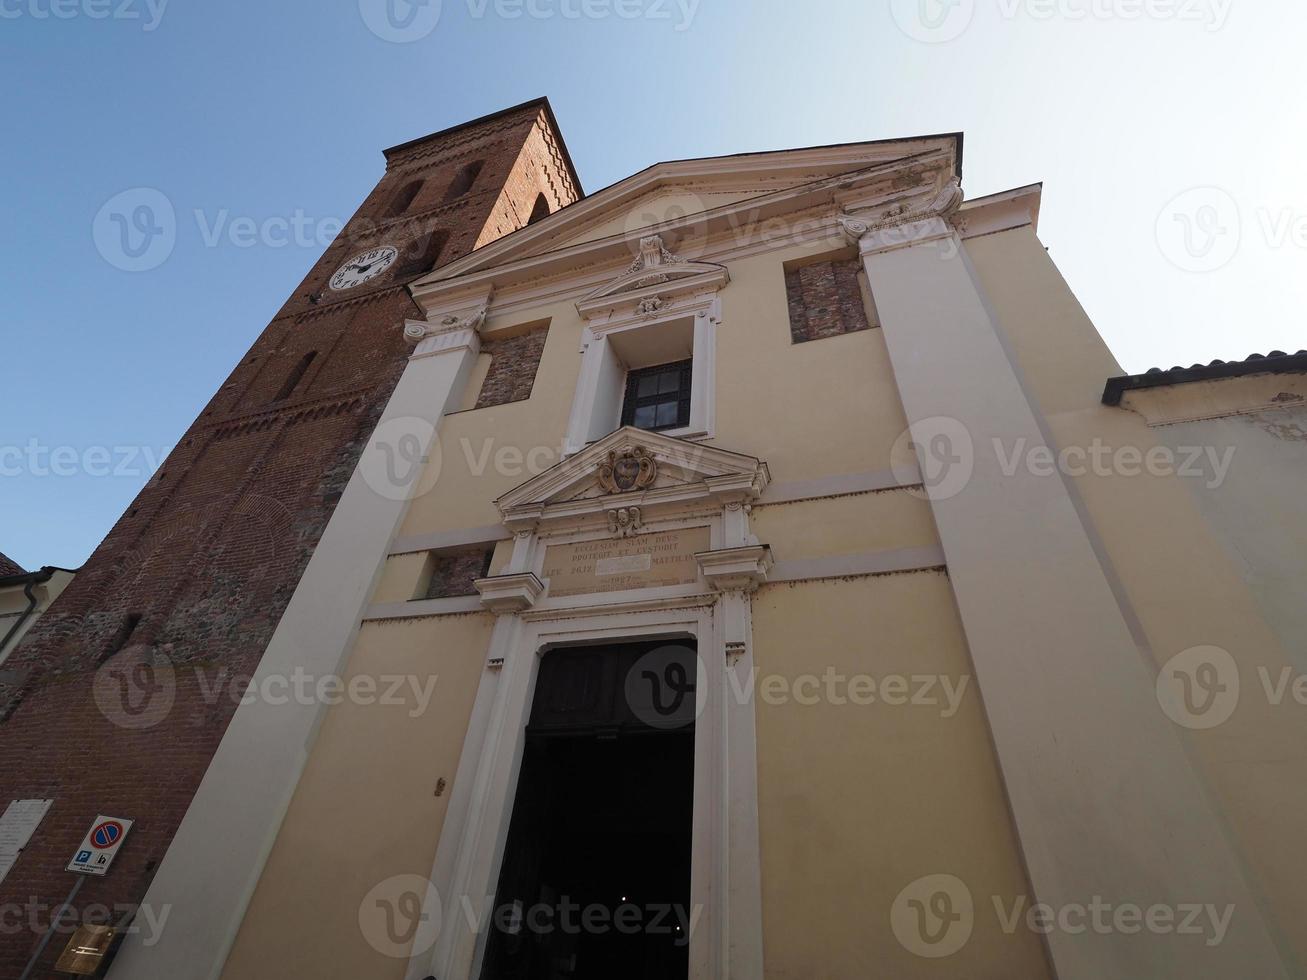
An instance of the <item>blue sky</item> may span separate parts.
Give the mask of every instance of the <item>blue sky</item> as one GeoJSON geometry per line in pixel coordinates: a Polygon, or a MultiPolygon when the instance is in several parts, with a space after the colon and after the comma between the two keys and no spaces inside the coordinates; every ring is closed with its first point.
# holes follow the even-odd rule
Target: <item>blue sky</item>
{"type": "Polygon", "coordinates": [[[1307,33],[1307,4],[1234,0],[439,0],[411,7],[403,0],[222,0],[0,0],[0,79],[4,86],[0,148],[0,266],[5,394],[0,420],[0,549],[27,567],[83,562],[320,252],[334,220],[346,219],[382,173],[382,148],[542,94],[550,96],[585,186],[591,192],[659,160],[960,130],[966,131],[965,191],[972,197],[1044,180],[1041,237],[1127,371],[1306,346],[1307,181],[1302,168],[1307,133],[1298,48],[1307,33]],[[111,265],[96,248],[95,218],[115,195],[140,187],[164,194],[177,216],[176,248],[157,268],[133,273],[111,265]],[[286,242],[279,230],[298,221],[302,240],[286,242]],[[408,19],[399,41],[380,37],[408,19]]]}

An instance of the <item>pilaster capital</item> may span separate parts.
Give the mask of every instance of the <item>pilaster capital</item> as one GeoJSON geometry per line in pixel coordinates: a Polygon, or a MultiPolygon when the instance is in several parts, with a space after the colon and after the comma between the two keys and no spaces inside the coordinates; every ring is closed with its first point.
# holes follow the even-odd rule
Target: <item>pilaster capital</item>
{"type": "Polygon", "coordinates": [[[479,316],[462,318],[449,317],[452,323],[430,323],[426,321],[407,320],[404,327],[405,339],[416,346],[409,360],[440,354],[468,350],[475,356],[480,350],[479,326],[484,320],[484,309],[479,316]]]}
{"type": "Polygon", "coordinates": [[[952,219],[964,201],[958,178],[954,176],[945,181],[928,197],[914,201],[903,201],[888,208],[838,214],[835,219],[843,232],[865,255],[928,242],[953,235],[952,219]]]}

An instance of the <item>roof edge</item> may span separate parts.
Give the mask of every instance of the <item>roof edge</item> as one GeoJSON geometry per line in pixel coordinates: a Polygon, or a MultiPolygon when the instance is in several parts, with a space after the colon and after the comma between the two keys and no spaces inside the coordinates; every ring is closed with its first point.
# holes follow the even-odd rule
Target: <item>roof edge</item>
{"type": "Polygon", "coordinates": [[[1259,374],[1278,373],[1307,373],[1307,350],[1301,350],[1293,354],[1275,351],[1268,355],[1253,354],[1243,361],[1230,362],[1214,361],[1207,365],[1194,365],[1188,368],[1176,367],[1169,370],[1154,368],[1143,374],[1121,376],[1108,379],[1101,400],[1104,405],[1119,406],[1126,391],[1259,374]]]}
{"type": "Polygon", "coordinates": [[[418,146],[444,138],[466,129],[488,123],[531,108],[543,109],[559,143],[563,158],[580,197],[586,196],[561,128],[547,96],[541,96],[447,128],[385,149],[383,155],[389,165],[393,157],[418,146]]]}

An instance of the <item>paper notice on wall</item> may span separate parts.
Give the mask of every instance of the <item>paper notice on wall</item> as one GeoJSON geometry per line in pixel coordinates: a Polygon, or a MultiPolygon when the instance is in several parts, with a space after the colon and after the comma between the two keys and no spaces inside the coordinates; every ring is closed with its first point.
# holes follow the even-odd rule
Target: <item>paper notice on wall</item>
{"type": "Polygon", "coordinates": [[[53,802],[47,799],[15,800],[9,803],[3,815],[0,815],[0,883],[5,878],[53,802]]]}

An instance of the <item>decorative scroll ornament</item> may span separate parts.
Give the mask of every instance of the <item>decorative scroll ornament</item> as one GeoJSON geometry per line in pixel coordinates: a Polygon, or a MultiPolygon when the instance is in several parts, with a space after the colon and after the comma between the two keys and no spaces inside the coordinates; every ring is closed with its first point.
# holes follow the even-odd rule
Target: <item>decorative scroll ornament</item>
{"type": "Polygon", "coordinates": [[[632,506],[609,511],[607,514],[608,518],[609,532],[618,537],[625,538],[633,536],[642,525],[642,515],[639,507],[632,506]]]}
{"type": "Polygon", "coordinates": [[[650,452],[642,446],[636,446],[620,453],[613,451],[609,452],[607,459],[598,467],[597,476],[600,487],[609,494],[623,493],[648,488],[654,481],[657,474],[657,462],[650,452]]]}
{"type": "Polygon", "coordinates": [[[949,220],[958,211],[964,199],[958,178],[954,176],[943,183],[926,205],[914,207],[905,202],[880,215],[866,214],[838,214],[836,219],[848,237],[856,241],[870,232],[897,227],[936,216],[949,220]]]}
{"type": "Polygon", "coordinates": [[[412,320],[407,321],[403,332],[406,339],[412,343],[418,343],[430,336],[466,329],[479,330],[486,318],[486,307],[481,307],[462,317],[453,314],[445,316],[437,323],[412,320]]]}
{"type": "Polygon", "coordinates": [[[664,302],[660,297],[655,296],[641,300],[637,305],[636,312],[645,316],[651,316],[657,313],[662,309],[664,302]]]}

